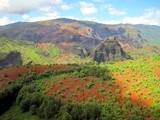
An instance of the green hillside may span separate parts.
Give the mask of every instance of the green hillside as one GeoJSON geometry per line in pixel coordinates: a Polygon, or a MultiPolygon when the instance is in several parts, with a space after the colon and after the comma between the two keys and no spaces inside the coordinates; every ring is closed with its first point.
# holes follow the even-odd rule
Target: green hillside
{"type": "Polygon", "coordinates": [[[143,59],[131,60],[120,62],[113,64],[104,63],[85,66],[77,66],[77,68],[72,67],[67,69],[48,71],[46,73],[40,74],[32,73],[26,77],[22,77],[12,84],[1,94],[0,99],[4,103],[0,102],[0,113],[3,113],[7,108],[10,109],[0,116],[0,119],[5,120],[11,119],[14,120],[22,120],[20,119],[29,120],[113,120],[146,120],[144,119],[153,120],[159,120],[160,114],[160,97],[159,93],[160,73],[160,56],[152,57],[147,59],[143,59]]]}
{"type": "Polygon", "coordinates": [[[57,47],[53,45],[48,45],[45,49],[41,49],[37,47],[34,43],[30,42],[13,40],[9,40],[4,38],[1,38],[0,41],[0,58],[3,59],[6,55],[12,51],[17,51],[21,53],[22,61],[23,59],[23,64],[26,64],[30,62],[31,61],[33,61],[34,64],[51,64],[55,63],[55,57],[59,55],[62,51],[57,47]]]}
{"type": "Polygon", "coordinates": [[[140,34],[144,36],[143,37],[149,42],[146,44],[151,44],[155,45],[160,44],[160,27],[159,26],[149,25],[135,25],[135,26],[137,29],[138,30],[142,33],[140,34]]]}

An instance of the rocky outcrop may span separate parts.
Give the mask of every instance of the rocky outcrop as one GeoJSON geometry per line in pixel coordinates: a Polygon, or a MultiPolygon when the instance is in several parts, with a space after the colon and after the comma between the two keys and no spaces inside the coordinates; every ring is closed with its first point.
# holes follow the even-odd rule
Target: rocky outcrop
{"type": "Polygon", "coordinates": [[[13,66],[22,65],[22,63],[21,54],[18,52],[12,51],[14,52],[10,52],[5,58],[1,59],[0,60],[0,67],[9,67],[13,66]]]}
{"type": "Polygon", "coordinates": [[[98,63],[108,61],[117,61],[126,59],[130,59],[131,58],[122,48],[116,39],[118,38],[114,37],[111,37],[109,38],[108,38],[97,46],[92,52],[91,55],[94,61],[97,61],[98,63]]]}
{"type": "Polygon", "coordinates": [[[88,54],[87,50],[83,47],[77,47],[75,51],[76,51],[76,54],[80,56],[81,58],[85,58],[89,55],[88,54]]]}

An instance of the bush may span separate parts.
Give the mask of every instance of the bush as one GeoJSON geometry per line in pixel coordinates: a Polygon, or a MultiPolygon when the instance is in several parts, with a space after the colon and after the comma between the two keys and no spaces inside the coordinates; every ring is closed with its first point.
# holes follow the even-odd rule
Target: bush
{"type": "Polygon", "coordinates": [[[158,106],[154,108],[154,115],[158,118],[160,118],[160,106],[159,108],[158,106]]]}
{"type": "Polygon", "coordinates": [[[93,76],[98,78],[102,78],[102,80],[112,80],[113,79],[109,71],[110,70],[106,70],[108,69],[101,67],[94,66],[90,67],[84,67],[82,70],[78,71],[80,72],[76,71],[74,73],[75,76],[79,76],[81,78],[89,76],[93,76]]]}
{"type": "Polygon", "coordinates": [[[89,89],[94,85],[94,81],[92,79],[86,86],[87,89],[89,89]]]}
{"type": "Polygon", "coordinates": [[[37,106],[36,105],[32,105],[30,108],[30,110],[29,110],[32,115],[34,115],[36,112],[37,106]]]}
{"type": "Polygon", "coordinates": [[[101,112],[101,110],[99,106],[95,103],[88,103],[84,105],[82,109],[82,111],[81,118],[84,119],[88,120],[91,119],[95,120],[96,119],[100,118],[101,112]]]}
{"type": "Polygon", "coordinates": [[[76,104],[72,107],[71,113],[70,113],[72,117],[73,120],[77,120],[80,119],[80,115],[82,114],[82,107],[80,105],[76,104]]]}
{"type": "Polygon", "coordinates": [[[51,97],[46,97],[43,101],[39,108],[38,113],[39,116],[43,118],[50,119],[48,118],[52,118],[57,114],[58,114],[61,107],[63,105],[60,99],[51,97]]]}
{"type": "Polygon", "coordinates": [[[14,84],[10,85],[3,93],[0,93],[0,114],[1,114],[10,108],[10,107],[16,99],[18,95],[19,89],[20,91],[21,86],[20,86],[16,84],[14,84]]]}

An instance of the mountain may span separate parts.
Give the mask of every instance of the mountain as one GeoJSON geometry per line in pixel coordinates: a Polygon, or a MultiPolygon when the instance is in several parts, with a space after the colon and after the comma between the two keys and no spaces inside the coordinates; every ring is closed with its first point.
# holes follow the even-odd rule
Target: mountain
{"type": "Polygon", "coordinates": [[[123,49],[118,42],[116,37],[110,37],[108,38],[97,46],[94,50],[92,54],[93,60],[99,62],[97,63],[108,61],[116,61],[120,60],[129,59],[131,58],[123,49]]]}
{"type": "Polygon", "coordinates": [[[63,51],[65,57],[68,53],[70,55],[68,56],[73,56],[72,58],[76,57],[77,55],[81,57],[81,58],[85,58],[89,56],[93,51],[92,51],[94,47],[95,47],[101,43],[109,37],[117,37],[117,40],[121,47],[128,53],[134,49],[140,49],[147,45],[158,45],[160,44],[159,40],[160,36],[160,26],[140,25],[123,24],[111,25],[104,24],[88,21],[81,21],[63,18],[58,19],[44,21],[34,22],[29,23],[27,22],[20,22],[3,26],[0,27],[0,38],[4,38],[13,40],[24,41],[29,41],[36,45],[46,43],[54,44],[54,46],[60,48],[62,52],[63,51]]]}
{"type": "Polygon", "coordinates": [[[143,38],[148,40],[148,44],[159,45],[160,45],[160,26],[148,25],[135,25],[135,28],[140,31],[142,36],[143,36],[143,38]]]}
{"type": "MultiPolygon", "coordinates": [[[[139,46],[139,44],[146,43],[152,38],[148,37],[147,36],[147,32],[144,31],[145,28],[149,28],[147,30],[150,32],[150,28],[156,29],[154,30],[158,32],[154,32],[153,33],[154,36],[159,36],[158,31],[159,31],[160,27],[159,26],[137,25],[123,24],[113,25],[109,25],[92,22],[86,21],[80,21],[62,18],[59,19],[36,22],[31,23],[21,22],[16,23],[0,27],[0,37],[5,37],[17,39],[22,40],[27,40],[32,41],[36,43],[47,42],[59,43],[62,42],[72,42],[79,43],[85,45],[88,49],[108,37],[113,36],[118,36],[126,38],[125,42],[135,46],[139,46]]],[[[154,41],[158,41],[158,37],[155,37],[154,41]]]]}

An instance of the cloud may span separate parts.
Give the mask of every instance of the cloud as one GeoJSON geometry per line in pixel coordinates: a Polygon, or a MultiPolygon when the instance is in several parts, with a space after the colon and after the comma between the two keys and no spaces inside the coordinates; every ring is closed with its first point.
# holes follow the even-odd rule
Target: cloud
{"type": "Polygon", "coordinates": [[[59,17],[59,13],[55,11],[50,11],[46,12],[43,16],[39,16],[31,17],[29,15],[25,14],[22,16],[23,19],[30,22],[41,21],[52,19],[60,18],[59,17]]]}
{"type": "Polygon", "coordinates": [[[64,10],[70,10],[71,8],[72,7],[66,4],[64,4],[60,7],[64,10]]]}
{"type": "Polygon", "coordinates": [[[109,14],[113,16],[113,15],[117,16],[121,16],[126,14],[128,13],[124,10],[118,10],[111,5],[107,6],[106,7],[106,8],[109,13],[109,14]]]}
{"type": "Polygon", "coordinates": [[[27,14],[25,14],[21,17],[24,19],[29,19],[31,17],[27,14]]]}
{"type": "Polygon", "coordinates": [[[7,17],[3,16],[5,17],[0,18],[0,26],[6,25],[14,22],[12,21],[7,17]]]}
{"type": "Polygon", "coordinates": [[[155,25],[160,25],[160,9],[154,8],[149,8],[148,10],[147,8],[141,16],[131,17],[127,16],[118,21],[119,20],[103,20],[96,18],[85,18],[85,20],[93,21],[105,24],[121,24],[119,23],[127,24],[125,23],[134,24],[140,24],[155,25]]]}
{"type": "Polygon", "coordinates": [[[43,7],[38,10],[40,11],[42,15],[40,16],[36,16],[32,17],[27,14],[22,15],[22,19],[26,21],[33,22],[38,21],[42,21],[46,20],[59,18],[59,14],[54,8],[49,6],[50,7],[43,7]]]}
{"type": "Polygon", "coordinates": [[[156,25],[160,25],[160,9],[154,8],[148,8],[150,9],[146,9],[143,14],[142,16],[132,17],[125,17],[122,19],[122,23],[126,23],[137,24],[143,24],[156,25]]]}
{"type": "Polygon", "coordinates": [[[36,10],[42,7],[49,7],[47,6],[54,7],[59,7],[66,10],[66,9],[70,9],[68,8],[70,7],[61,0],[1,0],[0,5],[0,11],[1,13],[14,14],[25,14],[34,10],[36,10]]]}
{"type": "Polygon", "coordinates": [[[80,10],[83,15],[88,15],[97,13],[97,8],[95,7],[93,3],[82,2],[81,0],[80,5],[80,10]]]}

